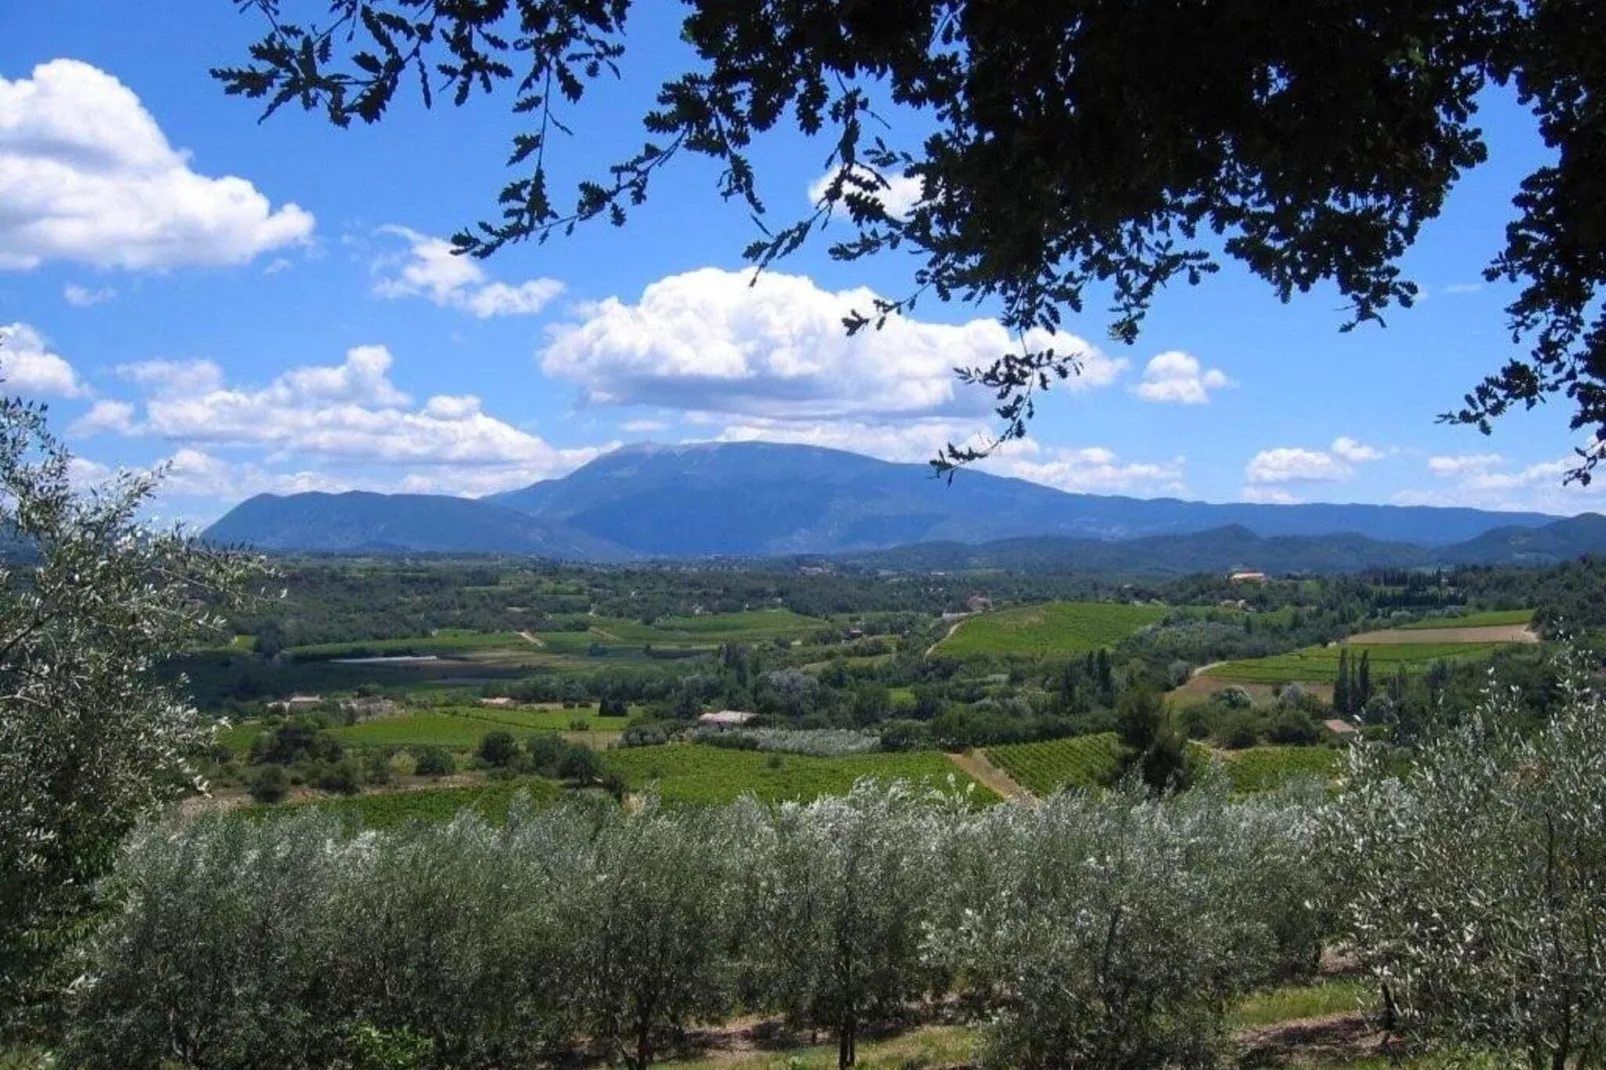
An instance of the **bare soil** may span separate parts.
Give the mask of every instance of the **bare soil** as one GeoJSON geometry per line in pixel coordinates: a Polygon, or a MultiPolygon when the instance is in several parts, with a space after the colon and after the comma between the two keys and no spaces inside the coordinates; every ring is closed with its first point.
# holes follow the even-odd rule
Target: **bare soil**
{"type": "Polygon", "coordinates": [[[1327,1065],[1345,1063],[1388,1055],[1392,1039],[1381,1029],[1373,1015],[1350,1013],[1292,1020],[1242,1031],[1235,1038],[1241,1048],[1237,1066],[1244,1068],[1327,1065]]]}
{"type": "Polygon", "coordinates": [[[1012,778],[1004,771],[989,761],[979,750],[960,753],[948,752],[947,757],[957,766],[974,780],[992,790],[1007,801],[1024,804],[1035,804],[1038,800],[1031,792],[1012,778]]]}

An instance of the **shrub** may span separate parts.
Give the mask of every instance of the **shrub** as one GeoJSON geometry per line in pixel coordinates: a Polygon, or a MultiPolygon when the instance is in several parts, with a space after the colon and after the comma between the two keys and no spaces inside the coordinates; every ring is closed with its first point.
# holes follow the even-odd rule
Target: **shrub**
{"type": "Polygon", "coordinates": [[[500,768],[509,766],[518,755],[519,748],[513,735],[509,731],[498,730],[486,734],[481,740],[477,750],[478,757],[486,764],[492,767],[500,768]]]}
{"type": "Polygon", "coordinates": [[[455,772],[455,760],[451,752],[441,747],[427,747],[417,751],[415,771],[418,775],[433,777],[446,776],[455,772]]]}
{"type": "Polygon", "coordinates": [[[351,758],[344,758],[338,762],[320,767],[315,780],[316,786],[322,791],[338,794],[357,794],[360,790],[360,778],[356,763],[351,758]]]}
{"type": "Polygon", "coordinates": [[[1268,727],[1267,737],[1271,742],[1288,745],[1308,745],[1317,741],[1319,735],[1316,724],[1308,714],[1296,709],[1286,709],[1279,712],[1268,727]]]}
{"type": "Polygon", "coordinates": [[[1255,746],[1260,740],[1260,720],[1248,711],[1240,711],[1227,718],[1220,727],[1218,738],[1222,745],[1230,749],[1242,749],[1255,746]]]}
{"type": "Polygon", "coordinates": [[[252,777],[249,786],[250,795],[258,803],[277,803],[283,800],[289,789],[289,779],[283,767],[278,765],[267,765],[258,768],[252,777]]]}

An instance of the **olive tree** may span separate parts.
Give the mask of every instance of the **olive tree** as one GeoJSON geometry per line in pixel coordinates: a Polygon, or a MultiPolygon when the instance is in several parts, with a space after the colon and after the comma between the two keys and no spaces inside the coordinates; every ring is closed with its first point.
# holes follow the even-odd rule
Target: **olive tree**
{"type": "Polygon", "coordinates": [[[633,1070],[646,1070],[657,1057],[665,1035],[677,1036],[692,1022],[715,1019],[729,1006],[730,986],[727,928],[734,906],[729,890],[736,885],[732,864],[742,854],[734,848],[724,808],[670,810],[651,802],[642,813],[609,813],[586,850],[575,853],[559,923],[569,943],[569,977],[576,997],[575,1018],[580,1030],[633,1070]]]}
{"type": "Polygon", "coordinates": [[[1363,961],[1383,985],[1395,1027],[1421,1041],[1484,1047],[1519,1056],[1532,1068],[1606,1065],[1606,768],[1606,708],[1577,661],[1568,655],[1563,702],[1538,733],[1523,736],[1515,695],[1491,688],[1483,704],[1462,724],[1422,743],[1396,775],[1398,761],[1376,744],[1354,750],[1352,782],[1331,816],[1329,853],[1351,892],[1343,908],[1346,927],[1363,961]]]}
{"type": "Polygon", "coordinates": [[[1154,801],[1136,784],[1105,797],[1059,794],[1036,810],[999,807],[965,828],[954,848],[958,901],[945,912],[953,928],[938,931],[932,950],[950,956],[975,988],[974,1000],[992,1012],[984,1033],[983,1062],[989,1067],[1102,1069],[1216,1066],[1226,998],[1278,975],[1284,957],[1277,918],[1306,908],[1292,899],[1293,886],[1256,873],[1259,864],[1284,874],[1297,869],[1308,851],[1298,823],[1289,823],[1287,833],[1264,839],[1271,822],[1239,814],[1217,782],[1183,795],[1154,801]]]}
{"type": "Polygon", "coordinates": [[[0,399],[0,660],[0,1013],[37,981],[39,968],[53,958],[64,931],[89,902],[94,882],[113,858],[117,843],[141,814],[187,789],[196,780],[187,762],[210,740],[210,730],[183,696],[183,682],[165,682],[155,674],[164,661],[221,628],[223,611],[261,562],[218,550],[176,531],[153,531],[140,522],[161,474],[127,472],[88,490],[78,487],[73,459],[49,431],[44,409],[13,399],[0,399]]]}
{"type": "Polygon", "coordinates": [[[947,825],[930,795],[900,783],[885,786],[865,779],[844,798],[823,797],[807,805],[785,804],[763,814],[749,848],[750,953],[758,968],[761,991],[795,1021],[832,1030],[837,1034],[839,1067],[854,1065],[858,1036],[865,1022],[901,1013],[908,1001],[925,990],[934,975],[922,952],[939,874],[938,849],[947,825]]]}

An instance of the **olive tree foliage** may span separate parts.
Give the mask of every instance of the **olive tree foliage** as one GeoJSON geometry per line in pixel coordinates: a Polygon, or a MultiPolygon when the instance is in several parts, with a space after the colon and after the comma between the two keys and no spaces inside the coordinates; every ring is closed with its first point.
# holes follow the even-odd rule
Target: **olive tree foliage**
{"type": "MultiPolygon", "coordinates": [[[[566,198],[548,188],[554,136],[579,124],[584,93],[628,63],[627,44],[648,55],[665,43],[629,36],[630,0],[234,0],[266,23],[246,65],[214,70],[228,93],[323,112],[334,125],[380,121],[398,93],[419,89],[426,104],[504,92],[524,124],[514,137],[499,217],[457,234],[458,250],[482,257],[511,242],[544,239],[600,217],[621,226],[661,170],[688,155],[717,161],[719,193],[746,206],[763,231],[746,255],[765,266],[801,247],[834,216],[850,227],[828,250],[844,262],[898,249],[918,263],[906,295],[854,312],[844,323],[851,332],[913,308],[920,297],[996,302],[1021,347],[960,375],[996,393],[1003,440],[1024,435],[1036,392],[1079,370],[1080,351],[1047,338],[1090,301],[1107,302],[1112,336],[1131,343],[1157,293],[1174,280],[1197,284],[1230,259],[1266,281],[1282,300],[1329,282],[1348,306],[1345,329],[1412,303],[1419,292],[1399,264],[1457,180],[1489,155],[1476,119],[1480,93],[1508,86],[1529,109],[1552,155],[1522,182],[1504,247],[1484,273],[1519,287],[1507,310],[1512,335],[1530,348],[1479,384],[1446,419],[1483,427],[1507,410],[1563,393],[1574,402],[1573,424],[1606,436],[1606,201],[1599,193],[1606,154],[1606,12],[1581,0],[1357,0],[1320,4],[963,0],[866,0],[783,4],[687,3],[680,36],[696,58],[662,85],[643,123],[649,139],[566,198]],[[830,177],[811,212],[770,224],[752,147],[783,124],[819,139],[830,177]],[[905,212],[891,205],[893,182],[918,182],[919,199],[905,212]]],[[[952,467],[979,452],[949,446],[934,463],[952,467]]],[[[1583,450],[1575,473],[1586,479],[1599,451],[1583,450]]],[[[812,176],[782,176],[784,198],[812,176]]]]}
{"type": "Polygon", "coordinates": [[[1523,736],[1516,698],[1491,687],[1484,703],[1464,723],[1419,745],[1404,769],[1376,744],[1355,750],[1351,783],[1331,815],[1326,852],[1349,894],[1341,916],[1362,959],[1382,984],[1397,1029],[1424,1042],[1495,1049],[1534,1067],[1606,1066],[1606,809],[1606,707],[1575,658],[1566,670],[1565,700],[1539,733],[1523,736]]]}
{"type": "Polygon", "coordinates": [[[955,845],[951,934],[939,948],[975,989],[971,999],[990,1012],[982,1053],[984,1066],[1034,1069],[1216,1067],[1226,999],[1313,963],[1320,937],[1311,900],[1308,807],[1291,802],[1231,805],[1220,781],[1169,799],[1153,800],[1135,780],[1109,798],[1062,793],[1035,810],[999,807],[967,826],[955,845]]]}
{"type": "Polygon", "coordinates": [[[858,1035],[866,1023],[898,1017],[909,1002],[929,989],[935,977],[924,951],[935,893],[944,876],[937,865],[944,832],[953,824],[927,793],[902,784],[887,788],[863,781],[845,798],[826,797],[806,805],[786,804],[758,816],[744,864],[748,871],[747,954],[755,964],[760,993],[796,1023],[829,1029],[837,1035],[839,1067],[855,1065],[858,1035]]]}
{"type": "Polygon", "coordinates": [[[388,1040],[421,1067],[460,1070],[560,1064],[588,1054],[644,1070],[697,1025],[740,1011],[775,1014],[837,1034],[840,1065],[853,1064],[861,1029],[908,1018],[929,998],[954,992],[987,1026],[989,1060],[995,1065],[1107,1067],[1197,1065],[1214,1050],[1228,996],[1307,967],[1320,938],[1309,854],[1313,801],[1295,797],[1232,804],[1218,784],[1172,799],[1152,799],[1139,788],[1106,797],[1062,796],[1035,810],[1000,805],[978,812],[965,797],[864,781],[845,797],[768,808],[752,800],[711,808],[515,807],[504,828],[466,812],[448,825],[363,832],[309,811],[254,822],[220,814],[183,824],[145,826],[131,838],[105,891],[115,907],[81,951],[64,1059],[75,1068],[257,1070],[347,1065],[388,1040]]]}
{"type": "Polygon", "coordinates": [[[72,458],[49,431],[44,409],[15,399],[0,399],[0,711],[0,1015],[36,981],[75,916],[86,907],[95,880],[113,859],[117,842],[140,815],[187,788],[194,777],[186,763],[210,738],[210,730],[183,696],[182,684],[163,684],[153,673],[161,663],[199,640],[215,637],[223,623],[221,613],[259,567],[259,561],[208,547],[180,533],[148,530],[140,517],[159,481],[160,473],[126,473],[88,491],[77,486],[72,458]]]}

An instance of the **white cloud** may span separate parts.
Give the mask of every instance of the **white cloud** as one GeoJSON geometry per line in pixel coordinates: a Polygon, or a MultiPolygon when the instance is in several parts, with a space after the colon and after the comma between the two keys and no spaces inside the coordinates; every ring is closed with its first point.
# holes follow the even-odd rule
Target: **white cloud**
{"type": "Polygon", "coordinates": [[[1167,351],[1156,356],[1147,363],[1143,373],[1143,381],[1133,389],[1144,400],[1166,403],[1191,404],[1206,404],[1209,400],[1209,391],[1231,385],[1229,378],[1219,369],[1203,369],[1198,359],[1182,351],[1167,351]]]}
{"type": "Polygon", "coordinates": [[[142,390],[143,416],[136,418],[134,406],[119,401],[94,407],[74,428],[85,433],[100,431],[167,439],[200,454],[221,447],[264,448],[269,465],[249,486],[283,474],[277,466],[292,458],[315,465],[370,465],[408,469],[368,480],[368,485],[422,487],[463,495],[490,486],[499,489],[564,474],[612,446],[563,449],[484,412],[481,399],[471,395],[436,395],[417,407],[388,377],[394,359],[383,345],[351,348],[340,365],[293,367],[262,388],[229,385],[216,365],[208,361],[154,361],[120,366],[119,375],[142,390]]]}
{"type": "Polygon", "coordinates": [[[112,300],[117,296],[117,291],[113,288],[108,287],[92,289],[73,283],[69,283],[64,286],[63,297],[70,304],[76,307],[89,307],[112,300]]]}
{"type": "Polygon", "coordinates": [[[264,275],[275,275],[291,269],[294,265],[290,259],[283,257],[277,257],[268,263],[263,270],[264,275]]]}
{"type": "MultiPolygon", "coordinates": [[[[978,415],[988,412],[991,395],[981,390],[957,392],[953,368],[989,363],[1019,347],[1002,325],[988,318],[950,326],[893,316],[882,330],[867,328],[851,339],[844,331],[842,318],[853,310],[872,312],[874,295],[863,289],[833,293],[819,288],[806,277],[770,272],[760,275],[707,268],[655,281],[633,305],[614,298],[577,308],[578,321],[551,326],[541,365],[547,376],[575,381],[591,404],[629,404],[800,421],[978,415]]],[[[1033,332],[1027,344],[1081,356],[1082,372],[1059,386],[1073,392],[1108,386],[1120,376],[1128,362],[1110,358],[1074,335],[1033,332]]]]}
{"type": "Polygon", "coordinates": [[[1472,454],[1474,455],[1435,456],[1428,458],[1427,467],[1434,475],[1446,478],[1484,472],[1504,464],[1506,459],[1497,454],[1472,454]]]}
{"type": "Polygon", "coordinates": [[[1330,449],[1333,454],[1347,462],[1357,464],[1381,459],[1386,455],[1383,451],[1346,436],[1340,436],[1331,444],[1330,449]]]}
{"type": "Polygon", "coordinates": [[[1250,485],[1245,485],[1240,492],[1240,499],[1247,502],[1263,504],[1295,504],[1299,502],[1299,498],[1287,490],[1275,487],[1250,485]]]}
{"type": "Polygon", "coordinates": [[[1251,458],[1244,471],[1247,485],[1260,489],[1253,493],[1247,488],[1241,493],[1246,500],[1284,503],[1296,500],[1287,484],[1343,482],[1355,476],[1355,465],[1381,459],[1387,455],[1384,451],[1367,445],[1347,436],[1340,436],[1325,450],[1296,447],[1280,447],[1260,451],[1251,458]]]}
{"type": "Polygon", "coordinates": [[[1053,447],[1033,451],[1040,459],[1019,456],[1006,446],[995,463],[984,463],[983,467],[1000,475],[1013,476],[1067,491],[1097,493],[1186,494],[1183,473],[1186,458],[1179,456],[1163,462],[1126,462],[1109,449],[1098,447],[1069,448],[1053,447]]]}
{"type": "Polygon", "coordinates": [[[1246,467],[1245,478],[1251,484],[1280,484],[1296,482],[1337,482],[1350,478],[1354,471],[1347,463],[1325,451],[1288,447],[1281,447],[1261,451],[1254,455],[1246,467]]]}
{"type": "Polygon", "coordinates": [[[136,410],[133,404],[122,401],[104,399],[96,401],[88,412],[73,422],[69,428],[71,434],[79,436],[92,436],[100,433],[111,432],[125,435],[134,433],[136,422],[136,410]]]}
{"type": "Polygon", "coordinates": [[[636,419],[624,422],[620,425],[622,430],[629,433],[653,433],[667,430],[670,425],[664,421],[652,419],[636,419]]]}
{"type": "Polygon", "coordinates": [[[88,389],[66,359],[50,350],[43,336],[29,324],[18,322],[0,327],[0,389],[7,393],[67,397],[82,397],[88,394],[88,389]]]}
{"type": "Polygon", "coordinates": [[[151,269],[246,262],[263,252],[306,240],[314,230],[313,216],[291,203],[275,208],[250,182],[238,177],[211,178],[191,170],[188,155],[171,147],[161,129],[133,92],[112,76],[84,62],[59,58],[34,68],[30,79],[0,80],[0,245],[0,268],[29,270],[45,260],[63,260],[108,267],[151,269]]]}
{"type": "Polygon", "coordinates": [[[836,421],[794,421],[754,418],[726,425],[714,440],[731,442],[762,441],[810,445],[855,452],[894,462],[925,462],[935,457],[943,445],[948,442],[978,444],[982,441],[974,422],[936,418],[892,422],[836,421]]]}
{"type": "Polygon", "coordinates": [[[380,276],[374,287],[374,293],[385,298],[424,297],[436,305],[468,312],[479,318],[536,314],[565,289],[560,281],[542,277],[514,285],[492,280],[474,257],[455,255],[449,242],[395,224],[380,227],[378,233],[403,238],[410,246],[405,254],[384,256],[375,262],[374,269],[380,276]]]}
{"type": "MultiPolygon", "coordinates": [[[[886,213],[895,218],[905,217],[922,199],[922,181],[917,177],[909,174],[883,175],[878,179],[874,170],[859,164],[853,169],[853,173],[872,185],[872,189],[863,189],[849,181],[844,184],[843,197],[856,194],[868,196],[881,204],[886,213]]],[[[838,174],[838,170],[833,168],[816,178],[808,187],[807,194],[812,206],[823,203],[827,190],[838,174]]]]}

